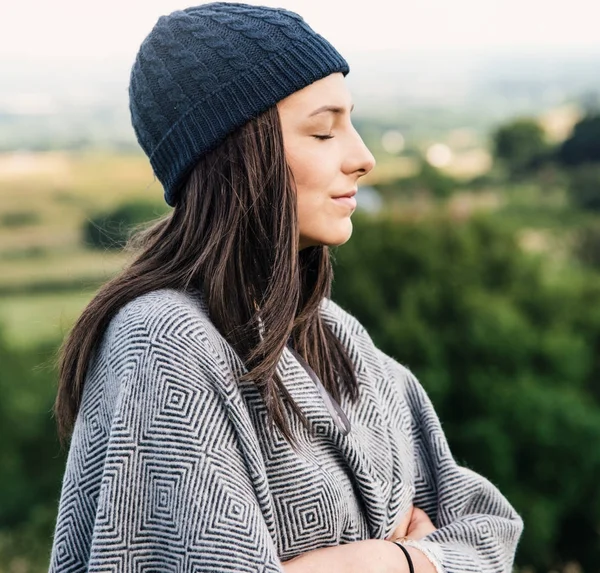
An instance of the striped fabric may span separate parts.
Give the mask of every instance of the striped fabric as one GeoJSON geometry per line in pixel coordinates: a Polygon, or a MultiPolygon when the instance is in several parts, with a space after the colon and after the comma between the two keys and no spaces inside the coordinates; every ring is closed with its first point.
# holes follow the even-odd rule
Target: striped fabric
{"type": "Polygon", "coordinates": [[[266,409],[252,383],[236,383],[245,367],[209,319],[203,296],[162,289],[138,298],[124,307],[112,321],[89,369],[65,471],[50,564],[52,572],[95,571],[282,572],[281,562],[313,549],[371,538],[386,538],[412,503],[425,510],[439,529],[413,544],[423,551],[442,573],[509,573],[523,522],[500,492],[486,478],[455,464],[437,417],[423,388],[409,371],[375,347],[360,323],[328,298],[322,301],[322,316],[343,343],[355,365],[361,393],[359,403],[352,405],[345,394],[340,402],[353,427],[346,437],[335,425],[312,379],[286,347],[277,368],[290,392],[305,413],[314,430],[312,437],[292,415],[291,424],[299,445],[297,451],[266,425],[266,409]]]}

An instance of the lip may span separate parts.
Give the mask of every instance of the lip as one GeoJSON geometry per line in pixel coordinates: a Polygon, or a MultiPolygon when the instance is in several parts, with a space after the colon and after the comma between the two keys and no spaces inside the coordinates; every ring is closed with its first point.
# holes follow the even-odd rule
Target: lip
{"type": "Polygon", "coordinates": [[[358,190],[354,189],[349,192],[342,195],[334,196],[333,199],[348,198],[352,198],[356,195],[357,191],[358,190]]]}
{"type": "Polygon", "coordinates": [[[335,202],[339,204],[343,205],[352,209],[356,209],[357,205],[356,199],[352,196],[348,195],[343,195],[345,196],[334,197],[331,199],[335,202]]]}

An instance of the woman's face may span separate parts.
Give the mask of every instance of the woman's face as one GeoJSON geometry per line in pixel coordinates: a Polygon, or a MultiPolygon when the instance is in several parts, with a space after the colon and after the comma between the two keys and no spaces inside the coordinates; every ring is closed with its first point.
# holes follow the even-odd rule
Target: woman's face
{"type": "Polygon", "coordinates": [[[334,73],[312,84],[280,101],[277,105],[281,120],[286,157],[293,174],[297,192],[300,241],[300,249],[310,246],[323,245],[334,246],[343,244],[350,238],[352,231],[351,216],[356,207],[356,198],[338,198],[356,193],[358,179],[370,171],[375,165],[374,158],[353,126],[350,116],[352,106],[351,98],[342,73],[334,73]]]}

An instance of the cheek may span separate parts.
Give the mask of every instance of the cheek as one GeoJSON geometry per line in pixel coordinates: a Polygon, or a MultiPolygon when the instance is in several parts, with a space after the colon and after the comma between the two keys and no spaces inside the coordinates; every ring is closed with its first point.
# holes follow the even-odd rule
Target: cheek
{"type": "Polygon", "coordinates": [[[330,245],[341,244],[347,240],[351,231],[350,212],[340,208],[331,198],[334,193],[339,192],[339,177],[341,172],[339,163],[334,156],[333,149],[326,150],[326,144],[322,147],[313,145],[312,149],[293,152],[288,154],[288,162],[293,173],[297,191],[298,220],[301,244],[308,245],[326,244],[330,245]]]}
{"type": "Polygon", "coordinates": [[[298,195],[299,204],[323,201],[333,193],[333,184],[339,172],[339,165],[333,153],[326,151],[327,142],[321,145],[310,142],[304,145],[295,147],[287,151],[288,162],[293,173],[298,195]]]}
{"type": "Polygon", "coordinates": [[[330,197],[332,193],[331,186],[331,172],[319,157],[315,157],[310,161],[297,169],[294,176],[296,182],[299,224],[301,233],[309,233],[322,226],[328,217],[330,197]]]}
{"type": "Polygon", "coordinates": [[[289,162],[299,191],[309,192],[326,187],[334,168],[327,163],[332,163],[330,158],[318,153],[318,147],[315,149],[302,150],[291,155],[289,162]]]}

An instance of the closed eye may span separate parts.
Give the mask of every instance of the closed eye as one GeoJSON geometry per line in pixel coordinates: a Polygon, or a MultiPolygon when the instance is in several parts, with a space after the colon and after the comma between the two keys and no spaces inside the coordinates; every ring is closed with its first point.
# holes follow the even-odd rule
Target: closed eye
{"type": "Polygon", "coordinates": [[[331,135],[313,135],[313,137],[319,140],[324,140],[331,139],[334,137],[331,135]]]}

